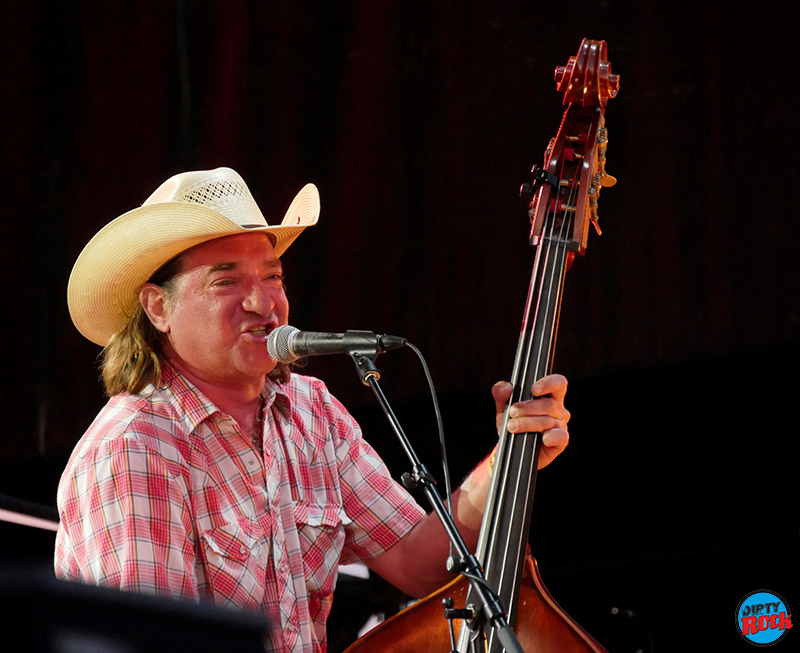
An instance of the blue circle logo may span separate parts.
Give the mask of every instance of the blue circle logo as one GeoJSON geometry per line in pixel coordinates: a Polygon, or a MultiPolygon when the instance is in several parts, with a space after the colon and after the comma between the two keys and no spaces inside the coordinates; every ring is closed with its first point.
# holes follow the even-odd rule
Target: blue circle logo
{"type": "Polygon", "coordinates": [[[767,590],[757,590],[745,596],[739,604],[736,614],[736,620],[737,630],[744,639],[755,646],[771,646],[783,639],[792,627],[790,610],[784,599],[774,592],[767,590]]]}

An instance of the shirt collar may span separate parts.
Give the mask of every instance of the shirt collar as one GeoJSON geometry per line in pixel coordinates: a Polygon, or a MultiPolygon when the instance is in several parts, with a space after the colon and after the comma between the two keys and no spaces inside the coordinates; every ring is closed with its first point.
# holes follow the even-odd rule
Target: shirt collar
{"type": "MultiPolygon", "coordinates": [[[[205,420],[215,414],[222,414],[221,410],[210,400],[192,383],[179,372],[167,361],[162,358],[162,382],[161,386],[173,394],[178,405],[185,416],[189,430],[193,431],[205,420]]],[[[292,406],[290,395],[285,385],[267,377],[262,393],[264,412],[263,418],[273,404],[278,411],[287,418],[291,415],[292,406]]]]}
{"type": "Polygon", "coordinates": [[[292,406],[291,398],[285,383],[281,383],[269,377],[267,377],[264,389],[262,392],[263,403],[265,412],[274,404],[275,407],[283,416],[288,418],[291,414],[292,406]]]}
{"type": "Polygon", "coordinates": [[[217,413],[221,413],[220,409],[212,402],[193,384],[181,374],[166,360],[161,359],[162,375],[161,387],[173,395],[179,408],[184,415],[190,431],[194,431],[204,420],[217,413]]]}

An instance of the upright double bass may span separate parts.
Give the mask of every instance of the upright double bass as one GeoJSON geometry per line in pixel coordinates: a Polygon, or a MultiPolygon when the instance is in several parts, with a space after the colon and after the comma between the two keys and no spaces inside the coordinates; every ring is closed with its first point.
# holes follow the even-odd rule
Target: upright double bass
{"type": "MultiPolygon", "coordinates": [[[[599,234],[598,201],[601,190],[617,182],[605,170],[607,140],[605,113],[608,100],[617,95],[620,77],[611,73],[606,42],[584,39],[576,56],[570,58],[567,64],[556,68],[555,81],[567,107],[557,134],[546,148],[543,166],[534,166],[532,182],[524,184],[520,193],[531,220],[530,242],[535,251],[534,264],[511,381],[515,391],[509,404],[531,398],[530,389],[535,381],[551,372],[565,276],[576,254],[585,254],[591,224],[599,234]]],[[[528,545],[541,433],[511,434],[504,428],[509,418],[507,412],[498,445],[493,475],[476,553],[488,584],[499,597],[524,651],[563,653],[605,650],[562,609],[545,588],[528,545]]],[[[375,628],[347,649],[348,653],[391,652],[444,652],[452,649],[449,626],[443,615],[442,600],[452,598],[454,605],[470,605],[469,583],[460,578],[375,628]]],[[[472,630],[461,626],[456,649],[461,653],[476,650],[500,653],[503,649],[491,628],[472,630]]]]}

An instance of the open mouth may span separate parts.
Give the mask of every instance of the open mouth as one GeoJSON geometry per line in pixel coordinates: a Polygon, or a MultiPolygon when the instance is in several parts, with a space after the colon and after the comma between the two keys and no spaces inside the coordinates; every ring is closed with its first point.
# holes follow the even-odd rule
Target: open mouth
{"type": "Polygon", "coordinates": [[[257,324],[253,325],[245,330],[244,333],[251,335],[251,336],[260,340],[262,339],[266,339],[270,332],[276,328],[277,324],[268,323],[266,324],[257,324]]]}

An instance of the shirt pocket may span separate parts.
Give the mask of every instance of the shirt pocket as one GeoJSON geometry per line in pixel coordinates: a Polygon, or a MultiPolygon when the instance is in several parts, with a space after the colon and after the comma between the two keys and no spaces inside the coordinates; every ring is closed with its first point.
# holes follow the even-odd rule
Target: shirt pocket
{"type": "Polygon", "coordinates": [[[206,580],[215,604],[222,605],[232,605],[253,609],[259,609],[263,600],[265,574],[268,544],[265,539],[248,533],[235,524],[227,523],[201,531],[201,541],[205,565],[206,580]]]}
{"type": "Polygon", "coordinates": [[[299,540],[303,561],[306,584],[309,593],[321,598],[331,594],[335,588],[338,566],[345,539],[345,526],[349,521],[341,505],[337,503],[331,503],[324,505],[303,501],[297,501],[294,508],[299,540]]]}

